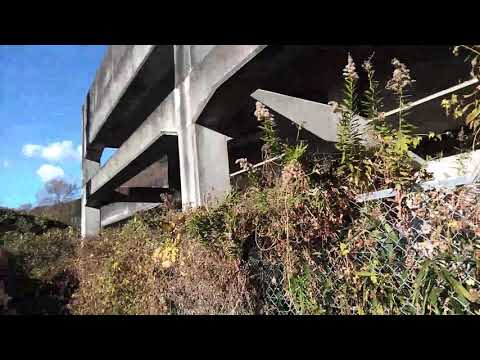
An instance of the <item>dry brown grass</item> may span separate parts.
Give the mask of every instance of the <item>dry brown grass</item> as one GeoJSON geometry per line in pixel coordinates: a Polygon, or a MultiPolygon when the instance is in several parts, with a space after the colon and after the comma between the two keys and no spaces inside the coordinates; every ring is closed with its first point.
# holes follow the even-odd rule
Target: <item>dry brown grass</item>
{"type": "Polygon", "coordinates": [[[253,312],[248,304],[247,275],[241,268],[239,260],[211,250],[197,240],[186,237],[183,215],[171,212],[163,217],[156,215],[149,215],[145,217],[136,217],[126,225],[119,229],[110,229],[104,232],[101,237],[85,241],[79,250],[74,267],[80,282],[80,287],[71,305],[72,312],[79,314],[164,314],[179,313],[183,314],[244,313],[253,312]]]}

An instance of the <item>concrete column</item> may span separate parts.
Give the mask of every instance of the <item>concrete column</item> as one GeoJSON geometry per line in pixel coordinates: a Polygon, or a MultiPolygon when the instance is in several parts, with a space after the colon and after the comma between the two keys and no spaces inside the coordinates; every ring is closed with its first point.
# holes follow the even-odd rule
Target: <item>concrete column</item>
{"type": "Polygon", "coordinates": [[[99,235],[100,230],[100,209],[93,208],[86,206],[87,196],[87,190],[85,184],[82,191],[81,217],[81,234],[82,238],[99,235]]]}
{"type": "Polygon", "coordinates": [[[192,67],[191,58],[191,45],[174,45],[174,51],[175,73],[175,88],[183,81],[190,71],[192,67]]]}
{"type": "Polygon", "coordinates": [[[200,206],[222,200],[230,190],[230,183],[228,153],[227,145],[228,137],[202,126],[195,124],[191,124],[182,129],[178,134],[180,175],[181,183],[182,205],[183,209],[200,206]]]}
{"type": "Polygon", "coordinates": [[[96,161],[87,159],[88,137],[89,94],[87,97],[86,102],[83,107],[82,112],[82,171],[83,181],[81,207],[81,234],[82,238],[98,235],[100,231],[100,209],[92,208],[87,206],[87,199],[89,191],[87,183],[95,174],[100,168],[100,158],[101,154],[98,154],[94,157],[96,161]]]}
{"type": "Polygon", "coordinates": [[[174,91],[176,121],[178,128],[178,139],[182,205],[183,209],[204,205],[208,202],[212,202],[223,199],[230,189],[229,167],[227,143],[229,137],[196,124],[192,108],[192,100],[189,75],[191,67],[190,45],[175,45],[175,56],[176,78],[177,87],[174,91]]]}
{"type": "Polygon", "coordinates": [[[227,143],[229,138],[224,135],[207,128],[197,124],[195,124],[198,159],[200,197],[201,205],[221,200],[229,193],[231,188],[230,183],[229,161],[227,143]]]}
{"type": "Polygon", "coordinates": [[[184,210],[193,207],[201,206],[213,201],[221,200],[230,189],[229,168],[227,142],[229,137],[194,123],[191,113],[188,88],[189,78],[187,77],[180,88],[176,90],[176,109],[177,123],[179,124],[178,133],[179,163],[180,171],[182,206],[184,210]]]}

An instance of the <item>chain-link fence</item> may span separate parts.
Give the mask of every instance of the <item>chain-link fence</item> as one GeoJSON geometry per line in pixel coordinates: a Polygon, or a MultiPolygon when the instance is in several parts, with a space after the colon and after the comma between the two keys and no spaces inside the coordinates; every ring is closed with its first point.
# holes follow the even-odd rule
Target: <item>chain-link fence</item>
{"type": "Polygon", "coordinates": [[[261,312],[268,314],[480,314],[479,298],[480,288],[480,184],[456,188],[412,192],[403,197],[387,198],[359,203],[352,203],[352,219],[337,241],[333,241],[314,254],[314,260],[300,274],[288,275],[280,263],[272,264],[258,259],[250,261],[250,266],[255,267],[255,277],[259,284],[265,303],[261,312]]]}

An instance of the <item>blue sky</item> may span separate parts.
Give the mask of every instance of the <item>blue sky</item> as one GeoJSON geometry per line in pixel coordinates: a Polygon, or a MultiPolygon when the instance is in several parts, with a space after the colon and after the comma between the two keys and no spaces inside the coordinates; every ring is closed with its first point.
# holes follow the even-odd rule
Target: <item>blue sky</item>
{"type": "Polygon", "coordinates": [[[0,51],[0,206],[17,207],[22,204],[36,202],[35,194],[41,189],[43,182],[53,177],[62,177],[71,181],[80,182],[81,176],[79,148],[81,144],[81,108],[87,92],[106,51],[106,46],[65,46],[61,45],[45,46],[36,45],[28,46],[11,46],[1,45],[0,51]]]}

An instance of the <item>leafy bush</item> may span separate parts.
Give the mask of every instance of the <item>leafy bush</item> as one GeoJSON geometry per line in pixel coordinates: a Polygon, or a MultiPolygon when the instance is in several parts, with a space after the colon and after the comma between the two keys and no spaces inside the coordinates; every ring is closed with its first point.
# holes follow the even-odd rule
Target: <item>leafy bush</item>
{"type": "MultiPolygon", "coordinates": [[[[452,115],[456,119],[463,119],[465,123],[473,132],[473,139],[470,139],[473,150],[480,140],[478,136],[480,133],[480,86],[477,86],[470,94],[462,95],[452,94],[450,99],[444,99],[442,102],[442,106],[445,110],[447,115],[452,115]]],[[[472,78],[479,78],[480,74],[480,45],[459,45],[454,48],[454,54],[458,56],[462,52],[467,52],[466,60],[471,62],[471,70],[470,74],[472,78]]]]}

